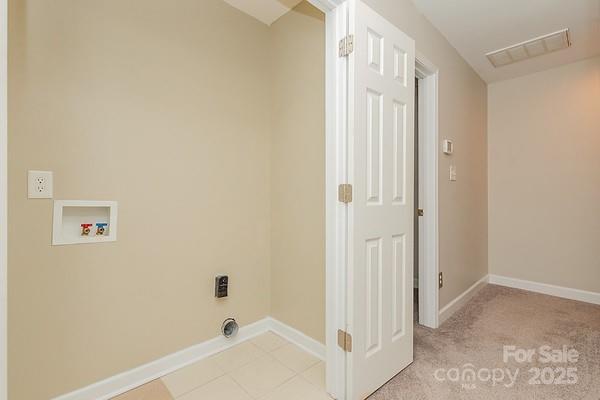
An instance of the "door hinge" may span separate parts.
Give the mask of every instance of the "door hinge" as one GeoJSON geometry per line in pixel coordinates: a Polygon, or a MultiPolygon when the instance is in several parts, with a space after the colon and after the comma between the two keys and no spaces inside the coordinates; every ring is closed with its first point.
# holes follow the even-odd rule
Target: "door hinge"
{"type": "Polygon", "coordinates": [[[424,210],[422,208],[418,208],[417,211],[417,215],[420,216],[424,216],[424,210]]]}
{"type": "Polygon", "coordinates": [[[350,184],[340,184],[338,187],[338,200],[343,203],[347,204],[352,202],[352,185],[350,184]]]}
{"type": "Polygon", "coordinates": [[[345,57],[352,53],[354,49],[354,35],[347,35],[339,41],[339,57],[345,57]]]}
{"type": "Polygon", "coordinates": [[[346,352],[352,352],[352,336],[346,332],[340,329],[338,331],[338,346],[346,352]]]}

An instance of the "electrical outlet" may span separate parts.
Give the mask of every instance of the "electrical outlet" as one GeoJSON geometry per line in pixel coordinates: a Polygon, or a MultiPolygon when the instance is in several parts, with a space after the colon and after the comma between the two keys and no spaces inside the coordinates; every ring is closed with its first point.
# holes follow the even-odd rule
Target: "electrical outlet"
{"type": "Polygon", "coordinates": [[[443,286],[443,274],[441,271],[439,274],[439,288],[442,288],[443,286]]]}
{"type": "Polygon", "coordinates": [[[53,173],[50,171],[32,171],[28,171],[28,198],[33,199],[48,199],[53,197],[53,173]]]}

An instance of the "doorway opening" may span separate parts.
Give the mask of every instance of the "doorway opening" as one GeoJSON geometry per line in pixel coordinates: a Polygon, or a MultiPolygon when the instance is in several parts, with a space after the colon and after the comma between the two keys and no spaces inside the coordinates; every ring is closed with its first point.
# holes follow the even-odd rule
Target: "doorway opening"
{"type": "Polygon", "coordinates": [[[419,110],[419,78],[415,77],[414,83],[415,87],[414,91],[415,95],[414,120],[414,202],[415,206],[414,223],[414,244],[413,255],[414,259],[413,300],[413,319],[415,323],[419,323],[419,236],[419,219],[423,212],[419,205],[419,126],[418,122],[419,110]]]}
{"type": "Polygon", "coordinates": [[[438,281],[439,268],[438,249],[438,120],[437,110],[438,96],[438,68],[417,51],[415,66],[415,163],[415,236],[414,269],[415,323],[432,328],[437,328],[439,324],[438,281]]]}

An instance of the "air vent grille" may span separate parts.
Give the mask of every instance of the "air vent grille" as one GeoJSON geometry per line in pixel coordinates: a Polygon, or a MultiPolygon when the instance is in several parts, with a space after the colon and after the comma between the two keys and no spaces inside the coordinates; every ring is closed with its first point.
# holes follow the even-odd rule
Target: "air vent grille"
{"type": "Polygon", "coordinates": [[[571,45],[568,28],[546,35],[542,36],[514,45],[487,53],[486,56],[494,67],[499,67],[559,50],[567,48],[571,45]]]}

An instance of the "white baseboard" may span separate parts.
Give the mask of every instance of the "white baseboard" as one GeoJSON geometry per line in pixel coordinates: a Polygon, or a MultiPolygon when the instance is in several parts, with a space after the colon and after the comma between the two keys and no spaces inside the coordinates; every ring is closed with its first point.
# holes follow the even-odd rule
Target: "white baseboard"
{"type": "Polygon", "coordinates": [[[146,364],[103,380],[83,388],[55,398],[54,400],[106,400],[172,372],[202,359],[210,356],[265,332],[269,329],[269,320],[266,318],[240,328],[235,338],[228,339],[222,336],[217,337],[182,350],[146,364]]]}
{"type": "Polygon", "coordinates": [[[111,398],[182,368],[268,331],[273,331],[287,340],[297,345],[323,361],[326,353],[324,345],[293,328],[271,317],[267,317],[241,328],[235,338],[228,339],[222,336],[217,337],[174,353],[136,368],[111,377],[83,388],[55,398],[54,400],[107,400],[111,398]]]}
{"type": "Polygon", "coordinates": [[[326,346],[323,344],[299,331],[273,318],[268,317],[269,325],[269,330],[281,336],[290,342],[293,343],[307,352],[322,360],[326,360],[326,346]]]}
{"type": "Polygon", "coordinates": [[[579,301],[600,305],[600,293],[581,290],[524,280],[502,276],[489,274],[489,283],[514,288],[521,289],[543,294],[579,301]]]}
{"type": "Polygon", "coordinates": [[[477,292],[485,286],[488,282],[489,277],[486,275],[453,300],[440,310],[438,320],[440,325],[449,318],[457,311],[465,305],[470,299],[474,297],[477,292]]]}

